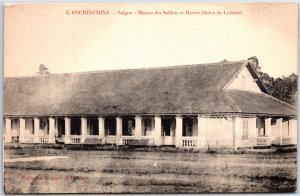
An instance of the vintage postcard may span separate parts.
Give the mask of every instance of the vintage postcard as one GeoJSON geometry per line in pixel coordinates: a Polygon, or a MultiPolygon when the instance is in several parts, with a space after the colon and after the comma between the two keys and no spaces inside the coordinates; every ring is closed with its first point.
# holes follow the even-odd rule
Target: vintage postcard
{"type": "Polygon", "coordinates": [[[4,10],[4,39],[3,136],[4,192],[8,194],[75,193],[260,193],[295,192],[297,188],[297,83],[298,4],[293,3],[193,3],[23,3],[6,4],[4,10]]]}

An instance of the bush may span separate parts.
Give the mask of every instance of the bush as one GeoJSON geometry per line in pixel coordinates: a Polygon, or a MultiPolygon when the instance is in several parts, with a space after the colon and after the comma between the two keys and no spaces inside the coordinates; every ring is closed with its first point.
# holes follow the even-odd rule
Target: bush
{"type": "Polygon", "coordinates": [[[276,150],[277,153],[286,153],[293,152],[297,152],[297,148],[295,147],[278,147],[276,150]]]}

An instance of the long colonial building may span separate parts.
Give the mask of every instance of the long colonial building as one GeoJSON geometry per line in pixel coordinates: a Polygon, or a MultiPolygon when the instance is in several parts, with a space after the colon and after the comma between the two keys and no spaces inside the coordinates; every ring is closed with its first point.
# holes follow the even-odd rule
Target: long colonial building
{"type": "Polygon", "coordinates": [[[248,61],[224,62],[217,63],[144,69],[136,69],[79,73],[38,75],[34,76],[4,78],[4,138],[6,143],[37,143],[96,144],[173,146],[187,148],[229,148],[234,149],[249,147],[297,144],[297,117],[296,108],[269,95],[268,91],[260,80],[248,61]]]}

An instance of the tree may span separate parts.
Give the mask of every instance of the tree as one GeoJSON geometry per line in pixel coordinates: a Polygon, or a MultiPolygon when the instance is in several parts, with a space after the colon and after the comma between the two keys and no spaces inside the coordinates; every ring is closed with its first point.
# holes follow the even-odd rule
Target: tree
{"type": "Polygon", "coordinates": [[[293,105],[296,105],[297,97],[297,80],[298,76],[296,74],[292,73],[290,76],[286,77],[284,76],[277,78],[270,77],[268,74],[261,71],[261,67],[259,66],[259,62],[257,57],[255,56],[251,56],[253,57],[248,58],[250,65],[254,70],[260,79],[268,90],[271,95],[285,102],[289,103],[293,105]]]}
{"type": "Polygon", "coordinates": [[[46,65],[41,64],[39,67],[39,71],[36,73],[42,75],[47,74],[51,73],[47,70],[50,70],[46,67],[44,66],[46,65]]]}
{"type": "Polygon", "coordinates": [[[294,73],[287,77],[283,76],[280,78],[276,78],[273,83],[272,86],[272,91],[273,89],[272,95],[277,98],[283,101],[287,102],[291,104],[296,105],[297,91],[297,75],[294,73]]]}
{"type": "Polygon", "coordinates": [[[260,72],[259,77],[260,79],[268,90],[270,94],[271,93],[272,95],[273,91],[272,93],[273,89],[272,86],[274,82],[274,78],[269,76],[267,73],[260,72]]]}
{"type": "Polygon", "coordinates": [[[257,57],[255,56],[251,56],[253,57],[248,58],[250,65],[254,70],[260,79],[266,87],[270,93],[272,90],[272,85],[274,81],[274,78],[270,77],[267,73],[263,73],[261,70],[261,67],[259,65],[259,61],[257,57]]]}
{"type": "Polygon", "coordinates": [[[261,67],[259,65],[259,61],[257,57],[255,56],[253,56],[249,58],[248,59],[250,63],[250,64],[254,70],[255,70],[257,74],[260,74],[261,72],[261,67]]]}

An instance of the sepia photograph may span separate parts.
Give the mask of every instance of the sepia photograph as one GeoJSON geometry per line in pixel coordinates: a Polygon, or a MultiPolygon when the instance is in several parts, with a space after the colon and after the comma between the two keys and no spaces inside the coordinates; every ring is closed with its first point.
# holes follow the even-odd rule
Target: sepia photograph
{"type": "Polygon", "coordinates": [[[47,194],[140,193],[293,193],[297,191],[297,153],[298,3],[169,3],[128,3],[6,3],[4,9],[3,130],[3,189],[5,194],[47,194]]]}

